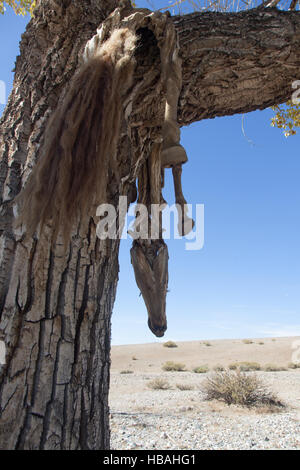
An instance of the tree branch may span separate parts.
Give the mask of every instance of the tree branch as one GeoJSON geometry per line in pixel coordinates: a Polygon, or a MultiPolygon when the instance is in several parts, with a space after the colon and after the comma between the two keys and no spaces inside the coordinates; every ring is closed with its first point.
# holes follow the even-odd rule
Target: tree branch
{"type": "Polygon", "coordinates": [[[202,119],[248,112],[285,102],[291,98],[293,81],[300,78],[300,13],[293,11],[280,11],[273,7],[264,10],[256,9],[235,13],[225,13],[205,12],[173,17],[174,23],[178,32],[183,62],[183,87],[180,98],[179,121],[182,126],[202,119]]]}

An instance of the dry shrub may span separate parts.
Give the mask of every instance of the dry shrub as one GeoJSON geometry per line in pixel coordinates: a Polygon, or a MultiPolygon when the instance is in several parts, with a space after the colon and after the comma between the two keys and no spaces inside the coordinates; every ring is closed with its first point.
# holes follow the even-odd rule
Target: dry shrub
{"type": "Polygon", "coordinates": [[[236,370],[238,369],[244,372],[252,371],[256,371],[261,370],[261,368],[260,364],[256,362],[251,362],[245,361],[243,362],[238,362],[230,364],[229,367],[230,370],[236,370]]]}
{"type": "Polygon", "coordinates": [[[214,366],[213,369],[213,370],[218,372],[223,371],[225,370],[224,366],[220,365],[222,364],[218,364],[214,366]]]}
{"type": "Polygon", "coordinates": [[[248,339],[244,339],[243,342],[245,344],[253,344],[253,341],[248,339]]]}
{"type": "Polygon", "coordinates": [[[288,364],[288,368],[293,369],[299,369],[300,367],[300,363],[295,363],[291,362],[288,364]]]}
{"type": "Polygon", "coordinates": [[[185,364],[180,363],[176,363],[172,361],[167,361],[164,365],[163,363],[162,369],[166,371],[183,371],[187,370],[184,368],[186,367],[185,364]]]}
{"type": "Polygon", "coordinates": [[[124,370],[120,371],[120,374],[131,374],[134,372],[131,370],[124,370]]]}
{"type": "Polygon", "coordinates": [[[171,388],[171,387],[168,381],[164,379],[160,378],[156,378],[147,384],[147,387],[154,390],[167,390],[171,388]]]}
{"type": "Polygon", "coordinates": [[[193,370],[193,372],[198,373],[207,373],[209,371],[209,367],[207,365],[203,365],[201,366],[195,367],[193,370]]]}
{"type": "Polygon", "coordinates": [[[255,362],[251,362],[245,361],[246,362],[242,362],[238,363],[238,366],[240,370],[244,372],[251,371],[256,371],[261,370],[261,367],[259,363],[255,362]]]}
{"type": "Polygon", "coordinates": [[[184,391],[192,390],[195,388],[192,385],[188,384],[176,384],[176,386],[179,390],[184,391]]]}
{"type": "Polygon", "coordinates": [[[271,364],[266,364],[264,367],[264,371],[269,372],[273,372],[286,371],[287,369],[287,368],[283,366],[279,366],[275,364],[273,364],[269,363],[271,364]]]}
{"type": "Polygon", "coordinates": [[[175,342],[171,341],[166,341],[168,342],[163,343],[163,346],[167,348],[177,348],[178,346],[175,342]]]}
{"type": "Polygon", "coordinates": [[[250,375],[238,370],[236,371],[215,372],[212,376],[208,377],[202,387],[206,400],[215,400],[222,401],[229,405],[233,404],[248,407],[258,407],[262,406],[277,407],[282,407],[284,406],[273,393],[269,391],[260,379],[255,375],[250,375]]]}

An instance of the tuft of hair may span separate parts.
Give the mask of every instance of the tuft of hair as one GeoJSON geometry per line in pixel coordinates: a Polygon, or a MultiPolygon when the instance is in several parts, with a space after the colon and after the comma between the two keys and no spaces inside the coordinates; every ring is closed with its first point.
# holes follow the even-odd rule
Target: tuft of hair
{"type": "Polygon", "coordinates": [[[133,55],[137,38],[135,34],[126,28],[114,30],[110,37],[88,61],[74,78],[64,99],[55,110],[46,126],[40,159],[31,174],[25,187],[16,199],[19,206],[19,216],[16,221],[16,227],[25,226],[27,238],[32,236],[38,228],[42,229],[46,222],[51,219],[54,230],[53,239],[55,241],[59,232],[63,235],[65,243],[68,241],[72,227],[77,220],[87,220],[95,206],[105,201],[109,168],[118,176],[116,161],[116,155],[122,115],[122,98],[130,86],[135,66],[133,55]]]}

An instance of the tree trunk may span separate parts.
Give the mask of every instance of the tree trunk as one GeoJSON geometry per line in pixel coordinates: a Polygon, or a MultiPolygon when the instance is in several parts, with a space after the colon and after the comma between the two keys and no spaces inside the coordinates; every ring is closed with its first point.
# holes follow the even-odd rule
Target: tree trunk
{"type": "MultiPolygon", "coordinates": [[[[109,449],[108,400],[110,351],[110,322],[118,276],[118,240],[101,241],[97,239],[93,220],[85,227],[79,227],[66,252],[59,243],[51,250],[49,230],[39,239],[26,243],[12,231],[13,209],[9,203],[19,192],[40,154],[45,126],[79,64],[78,60],[86,43],[94,34],[98,26],[120,2],[109,0],[43,0],[22,38],[20,56],[17,60],[14,87],[1,122],[0,149],[0,183],[1,211],[0,234],[0,339],[4,340],[7,348],[6,361],[0,372],[0,449],[109,449]]],[[[183,62],[183,83],[179,111],[180,124],[185,125],[197,120],[259,109],[287,100],[291,92],[291,81],[297,78],[300,54],[300,26],[299,13],[273,10],[257,10],[235,14],[195,14],[172,18],[178,32],[183,62]]],[[[123,141],[122,164],[128,170],[134,168],[131,149],[123,141]]],[[[116,188],[110,196],[115,204],[119,195],[116,188]]]]}
{"type": "Polygon", "coordinates": [[[0,429],[0,449],[103,449],[109,447],[108,401],[111,327],[110,321],[118,276],[118,240],[101,242],[96,236],[93,222],[79,230],[66,252],[59,243],[52,250],[46,234],[40,239],[27,244],[14,238],[11,226],[13,217],[12,209],[8,203],[18,193],[32,166],[39,157],[39,148],[46,122],[60,95],[77,68],[80,53],[99,25],[115,7],[112,1],[50,1],[46,0],[38,9],[22,37],[21,54],[17,59],[14,87],[2,119],[0,149],[2,157],[0,170],[1,202],[1,301],[1,335],[7,348],[6,363],[1,372],[0,393],[1,414],[0,429]]]}

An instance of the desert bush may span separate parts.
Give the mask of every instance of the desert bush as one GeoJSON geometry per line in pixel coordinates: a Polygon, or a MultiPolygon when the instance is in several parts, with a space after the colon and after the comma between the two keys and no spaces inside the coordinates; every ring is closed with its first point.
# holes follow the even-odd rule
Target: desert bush
{"type": "Polygon", "coordinates": [[[284,406],[276,396],[266,388],[266,386],[258,379],[256,375],[249,375],[239,370],[234,371],[214,372],[214,374],[207,378],[202,387],[206,400],[217,400],[222,401],[229,405],[234,404],[249,407],[267,406],[278,407],[282,407],[284,406]]]}
{"type": "Polygon", "coordinates": [[[164,379],[160,378],[156,378],[147,384],[147,387],[154,390],[167,390],[171,388],[171,387],[168,381],[164,379]]]}
{"type": "Polygon", "coordinates": [[[229,367],[230,370],[235,370],[239,369],[244,372],[250,371],[254,371],[261,370],[261,367],[259,363],[255,362],[249,362],[245,361],[243,362],[238,362],[230,364],[229,367]]]}
{"type": "Polygon", "coordinates": [[[120,374],[131,374],[134,372],[131,370],[124,370],[120,371],[120,374]]]}
{"type": "Polygon", "coordinates": [[[192,390],[195,388],[192,385],[188,384],[176,384],[176,386],[179,390],[184,391],[192,390]]]}
{"type": "Polygon", "coordinates": [[[133,360],[137,360],[137,357],[133,356],[132,359],[133,360]]]}
{"type": "Polygon", "coordinates": [[[291,362],[288,364],[288,368],[292,369],[296,369],[300,368],[300,363],[295,363],[291,362]]]}
{"type": "Polygon", "coordinates": [[[245,344],[253,344],[253,341],[249,339],[244,339],[243,342],[245,344]]]}
{"type": "Polygon", "coordinates": [[[163,346],[169,348],[177,348],[178,346],[175,342],[171,341],[166,341],[168,342],[163,343],[163,346]]]}
{"type": "Polygon", "coordinates": [[[193,372],[198,373],[207,373],[209,371],[209,367],[207,365],[203,365],[201,366],[200,366],[193,368],[193,372]]]}
{"type": "Polygon", "coordinates": [[[264,371],[269,372],[273,372],[286,371],[287,369],[287,368],[283,366],[279,366],[275,364],[266,364],[264,367],[264,371]]]}
{"type": "Polygon", "coordinates": [[[167,362],[163,364],[162,369],[166,371],[183,371],[187,370],[184,368],[186,367],[184,364],[180,363],[176,363],[172,361],[167,361],[167,362]]]}
{"type": "Polygon", "coordinates": [[[259,363],[255,362],[250,362],[244,361],[246,362],[242,362],[238,363],[238,367],[241,371],[245,372],[250,371],[256,371],[261,370],[261,367],[259,363]]]}
{"type": "Polygon", "coordinates": [[[213,345],[211,343],[207,341],[204,341],[199,344],[202,344],[208,347],[213,345]]]}
{"type": "Polygon", "coordinates": [[[214,366],[213,369],[215,371],[220,371],[218,372],[223,371],[225,370],[224,366],[223,366],[219,364],[218,364],[214,366]]]}
{"type": "Polygon", "coordinates": [[[261,341],[256,344],[263,345],[264,345],[264,342],[261,341]]]}

